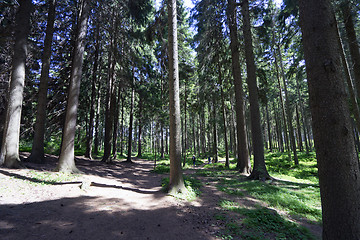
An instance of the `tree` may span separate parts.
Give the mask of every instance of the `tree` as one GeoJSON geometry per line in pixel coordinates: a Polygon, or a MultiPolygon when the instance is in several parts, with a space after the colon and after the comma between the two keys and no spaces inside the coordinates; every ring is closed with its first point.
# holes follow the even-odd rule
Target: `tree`
{"type": "Polygon", "coordinates": [[[81,3],[81,8],[76,35],[76,39],[73,54],[73,59],[71,71],[71,75],[69,88],[66,112],[65,121],[61,146],[61,150],[59,158],[59,162],[56,169],[57,171],[66,172],[76,172],[78,171],[75,165],[74,152],[74,146],[76,127],[76,123],[79,100],[81,77],[82,72],[83,56],[85,45],[88,18],[90,9],[90,0],[83,0],[81,3]]]}
{"type": "Polygon", "coordinates": [[[24,85],[25,81],[25,74],[27,51],[27,40],[30,28],[30,16],[32,9],[32,0],[19,0],[20,5],[16,17],[16,21],[15,40],[14,51],[10,84],[8,105],[7,106],[6,119],[0,156],[0,165],[3,164],[7,167],[14,168],[20,167],[19,149],[20,127],[21,113],[22,109],[24,85]]]}
{"type": "Polygon", "coordinates": [[[253,170],[250,176],[249,175],[250,179],[258,179],[265,180],[270,178],[266,168],[264,157],[264,145],[262,136],[260,111],[259,107],[258,92],[256,76],[256,70],[254,57],[253,50],[251,30],[250,21],[249,4],[248,0],[243,0],[242,3],[243,27],[244,40],[245,50],[245,54],[247,70],[247,80],[249,91],[250,104],[251,130],[254,155],[254,165],[253,170]]]}
{"type": "Polygon", "coordinates": [[[34,134],[33,143],[31,153],[27,161],[38,163],[44,163],[44,145],[45,125],[46,115],[47,97],[50,65],[51,50],[54,28],[55,12],[56,4],[56,0],[50,0],[49,3],[48,17],[46,30],[46,34],[44,42],[44,47],[42,61],[42,66],[40,80],[38,96],[38,101],[36,118],[34,134]]]}
{"type": "Polygon", "coordinates": [[[238,163],[237,167],[240,171],[240,172],[249,174],[251,170],[250,160],[249,156],[247,140],[244,110],[243,90],[240,64],[239,53],[239,48],[237,28],[236,0],[228,0],[228,24],[230,31],[230,44],[232,60],[232,72],[234,80],[236,103],[236,118],[237,122],[238,154],[238,163]]]}
{"type": "Polygon", "coordinates": [[[168,40],[169,74],[169,101],[170,123],[170,180],[168,188],[169,192],[172,193],[182,192],[186,190],[182,174],[181,161],[181,131],[180,108],[179,83],[178,57],[177,34],[177,19],[176,0],[168,0],[168,40]]]}
{"type": "Polygon", "coordinates": [[[323,218],[323,239],[360,239],[360,178],[359,161],[355,148],[350,116],[342,72],[339,42],[338,44],[336,21],[330,0],[313,0],[309,1],[299,0],[299,7],[308,82],[310,97],[310,105],[312,116],[314,137],[318,166],[319,182],[320,186],[323,218]]]}

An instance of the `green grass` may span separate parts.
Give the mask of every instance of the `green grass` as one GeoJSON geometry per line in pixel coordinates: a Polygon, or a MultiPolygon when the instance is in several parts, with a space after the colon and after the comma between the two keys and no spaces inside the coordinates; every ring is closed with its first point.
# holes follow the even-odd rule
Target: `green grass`
{"type": "Polygon", "coordinates": [[[41,172],[32,170],[28,172],[27,179],[24,179],[24,181],[27,181],[32,184],[37,185],[52,185],[59,184],[61,183],[74,181],[77,177],[77,175],[67,173],[53,172],[41,172]]]}
{"type": "MultiPolygon", "coordinates": [[[[174,195],[175,198],[182,199],[189,201],[195,200],[200,194],[200,190],[199,190],[202,185],[202,184],[198,179],[187,176],[184,176],[184,183],[187,190],[187,192],[183,193],[178,193],[174,195]]],[[[168,188],[167,187],[169,184],[169,178],[167,177],[162,179],[162,186],[164,190],[168,188]]]]}
{"type": "Polygon", "coordinates": [[[241,216],[234,219],[230,219],[224,215],[216,216],[217,219],[221,219],[226,221],[226,231],[223,232],[222,237],[226,239],[236,239],[241,236],[241,239],[315,239],[307,229],[292,222],[280,215],[275,211],[262,207],[258,207],[254,209],[249,209],[240,207],[234,202],[224,200],[219,204],[224,210],[235,212],[241,216]]]}

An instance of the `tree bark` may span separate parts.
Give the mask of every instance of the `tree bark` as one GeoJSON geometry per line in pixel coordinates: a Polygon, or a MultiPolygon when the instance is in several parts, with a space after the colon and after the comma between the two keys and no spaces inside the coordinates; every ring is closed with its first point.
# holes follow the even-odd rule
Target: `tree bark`
{"type": "MultiPolygon", "coordinates": [[[[132,162],[132,157],[131,159],[132,151],[132,143],[133,127],[134,109],[135,93],[134,86],[132,86],[130,104],[130,117],[129,124],[128,143],[127,158],[127,162],[132,162]]],[[[135,78],[134,74],[132,77],[135,78]]],[[[134,85],[134,81],[133,79],[133,83],[134,85]]]]}
{"type": "Polygon", "coordinates": [[[270,179],[270,176],[267,171],[265,163],[264,154],[264,145],[262,132],[261,127],[261,120],[258,97],[258,93],[256,77],[256,72],[254,56],[253,51],[251,31],[250,20],[249,8],[249,4],[248,0],[243,0],[242,3],[243,27],[244,40],[245,48],[245,52],[247,71],[247,80],[249,91],[250,110],[251,126],[251,130],[254,155],[254,163],[253,170],[248,178],[263,180],[270,179]]]}
{"type": "MultiPolygon", "coordinates": [[[[105,124],[104,149],[104,154],[101,162],[112,162],[111,155],[111,150],[113,135],[114,120],[116,99],[115,94],[116,90],[115,85],[115,57],[113,52],[115,48],[115,37],[111,36],[109,49],[108,66],[108,77],[107,88],[106,101],[105,124]]],[[[114,23],[112,23],[112,29],[114,29],[114,23]]]]}
{"type": "Polygon", "coordinates": [[[96,97],[97,93],[96,89],[97,77],[98,62],[100,45],[99,36],[99,27],[100,29],[99,23],[96,27],[96,41],[95,45],[94,62],[92,73],[92,84],[90,110],[89,127],[86,145],[86,148],[85,157],[92,159],[92,149],[93,141],[94,127],[95,109],[96,97]]]}
{"type": "Polygon", "coordinates": [[[352,127],[348,105],[348,98],[342,76],[342,70],[340,54],[340,48],[337,37],[336,21],[330,0],[299,0],[300,23],[302,30],[306,68],[308,80],[313,129],[318,165],[318,170],[322,207],[323,229],[323,239],[360,239],[360,174],[358,157],[355,148],[352,127]]]}
{"type": "Polygon", "coordinates": [[[352,17],[352,11],[350,6],[350,2],[347,0],[343,3],[341,8],[342,10],[344,21],[346,33],[349,45],[350,54],[352,62],[352,68],[354,75],[355,84],[358,98],[360,97],[360,51],[355,30],[354,23],[352,17]]]}
{"type": "Polygon", "coordinates": [[[223,83],[220,64],[219,63],[218,70],[218,79],[220,87],[221,95],[222,113],[224,129],[224,136],[225,150],[225,154],[226,158],[225,159],[225,167],[229,168],[230,165],[229,156],[228,138],[227,133],[227,121],[225,103],[225,98],[223,88],[223,83]]]}
{"type": "Polygon", "coordinates": [[[246,131],[243,92],[241,72],[240,61],[239,46],[237,30],[236,4],[236,0],[228,0],[228,11],[227,15],[230,32],[230,43],[232,62],[232,72],[234,80],[235,91],[236,105],[237,134],[237,138],[238,148],[237,152],[238,154],[237,159],[238,157],[237,167],[241,173],[249,174],[251,171],[251,165],[250,161],[246,131]]]}
{"type": "Polygon", "coordinates": [[[61,149],[59,160],[56,170],[62,172],[79,172],[75,165],[74,152],[74,140],[76,129],[77,112],[78,110],[80,89],[81,77],[82,72],[83,56],[85,45],[88,18],[90,10],[90,0],[83,0],[79,18],[76,36],[76,40],[73,55],[73,60],[68,96],[65,121],[62,140],[61,149]]]}
{"type": "Polygon", "coordinates": [[[182,174],[181,161],[181,131],[180,108],[180,97],[179,80],[178,57],[177,28],[177,19],[176,0],[168,0],[168,37],[169,71],[169,94],[170,128],[170,180],[168,189],[170,193],[182,192],[186,190],[182,174]]]}
{"type": "Polygon", "coordinates": [[[10,168],[20,168],[19,148],[20,128],[21,116],[23,97],[23,93],[25,81],[25,74],[27,51],[27,40],[30,28],[30,15],[33,7],[31,0],[19,0],[20,6],[16,15],[16,21],[15,40],[11,79],[10,80],[9,95],[3,137],[2,146],[0,156],[0,164],[10,168]]]}
{"type": "Polygon", "coordinates": [[[292,123],[292,120],[289,97],[288,94],[287,87],[284,70],[283,63],[281,57],[282,56],[280,44],[279,43],[277,48],[280,58],[280,66],[282,77],[284,88],[285,97],[286,111],[286,119],[288,124],[289,130],[289,135],[290,143],[294,156],[294,161],[295,165],[298,165],[299,164],[297,154],[296,144],[294,135],[294,131],[292,123]]]}
{"type": "Polygon", "coordinates": [[[47,21],[46,34],[44,42],[44,47],[42,59],[42,66],[40,80],[38,96],[38,101],[36,118],[33,143],[31,154],[28,159],[28,161],[38,163],[43,163],[45,159],[44,158],[44,141],[45,129],[46,115],[47,97],[49,74],[51,54],[51,48],[53,36],[54,28],[55,12],[56,4],[56,0],[50,0],[49,3],[48,17],[47,21]]]}

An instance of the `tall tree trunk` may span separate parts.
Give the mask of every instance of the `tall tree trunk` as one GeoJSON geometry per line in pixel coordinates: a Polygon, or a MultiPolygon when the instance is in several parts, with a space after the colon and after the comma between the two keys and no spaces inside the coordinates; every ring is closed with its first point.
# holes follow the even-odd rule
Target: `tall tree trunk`
{"type": "Polygon", "coordinates": [[[300,87],[299,78],[300,75],[299,74],[296,78],[297,88],[297,93],[299,101],[299,105],[301,114],[301,122],[303,125],[304,137],[306,152],[306,154],[309,154],[310,149],[309,146],[309,140],[307,136],[307,129],[305,121],[305,117],[303,103],[300,91],[300,87]]]}
{"type": "Polygon", "coordinates": [[[95,110],[95,106],[97,91],[96,86],[97,80],[97,76],[98,62],[100,45],[99,36],[99,31],[100,27],[97,23],[96,30],[96,41],[95,45],[94,62],[92,73],[92,84],[90,110],[89,126],[87,138],[86,147],[85,157],[92,159],[92,148],[93,142],[94,128],[95,110]]]}
{"type": "Polygon", "coordinates": [[[182,192],[186,190],[184,183],[182,172],[181,163],[181,132],[180,109],[179,75],[178,62],[178,54],[177,31],[177,19],[176,0],[168,0],[168,37],[169,71],[169,95],[170,129],[170,174],[169,189],[168,189],[170,193],[182,192]]]}
{"type": "Polygon", "coordinates": [[[230,44],[232,60],[232,72],[234,80],[235,91],[236,105],[237,134],[237,138],[238,148],[237,152],[238,154],[237,159],[238,157],[237,167],[241,173],[249,174],[251,171],[251,166],[248,147],[245,120],[243,93],[242,80],[241,73],[239,47],[238,36],[237,31],[236,0],[228,0],[228,11],[227,16],[229,24],[230,34],[230,44]]]}
{"type": "Polygon", "coordinates": [[[267,127],[268,136],[269,144],[269,151],[272,152],[273,152],[273,144],[272,142],[271,127],[269,114],[268,105],[268,101],[266,101],[265,109],[266,111],[267,127]]]}
{"type": "Polygon", "coordinates": [[[53,36],[54,28],[55,12],[56,4],[56,0],[50,0],[49,3],[48,17],[47,21],[46,34],[44,42],[44,47],[42,59],[42,66],[40,80],[38,96],[38,101],[35,126],[34,136],[31,153],[27,161],[38,163],[43,163],[45,159],[44,158],[44,141],[45,129],[46,115],[47,97],[49,74],[51,54],[51,48],[53,36]]]}
{"type": "Polygon", "coordinates": [[[344,73],[350,96],[350,99],[352,106],[351,110],[354,115],[356,126],[359,132],[360,130],[360,112],[359,107],[354,89],[350,71],[349,65],[345,56],[345,52],[343,43],[340,36],[339,29],[338,30],[338,38],[340,47],[342,63],[344,69],[344,73]]]}
{"type": "Polygon", "coordinates": [[[122,101],[121,106],[121,121],[120,128],[121,126],[120,135],[120,155],[123,156],[123,147],[124,131],[124,114],[125,96],[126,95],[122,96],[121,103],[122,101]]]}
{"type": "Polygon", "coordinates": [[[296,110],[296,121],[297,125],[298,139],[298,145],[299,151],[303,152],[302,133],[301,135],[301,133],[300,116],[298,108],[298,107],[297,103],[295,106],[296,110]]]}
{"type": "Polygon", "coordinates": [[[302,31],[308,83],[309,87],[310,105],[317,159],[322,208],[323,230],[323,239],[360,239],[360,182],[359,161],[355,148],[347,95],[342,77],[342,70],[340,54],[340,47],[338,43],[335,15],[332,9],[332,0],[299,0],[300,19],[302,31]]]}
{"type": "Polygon", "coordinates": [[[280,57],[280,66],[282,77],[284,88],[285,97],[286,101],[285,100],[286,108],[286,117],[289,129],[289,135],[290,143],[294,156],[294,161],[295,165],[298,165],[299,164],[297,154],[296,144],[294,134],[295,133],[293,128],[292,121],[292,116],[290,107],[290,103],[288,94],[287,87],[284,70],[282,58],[281,60],[282,53],[281,52],[281,47],[279,43],[277,49],[280,57]]]}
{"type": "Polygon", "coordinates": [[[213,118],[212,122],[213,126],[213,162],[216,163],[218,162],[218,147],[217,138],[218,140],[217,134],[216,117],[216,94],[214,91],[213,96],[213,101],[212,112],[213,118]]]}
{"type": "MultiPolygon", "coordinates": [[[[108,66],[108,78],[107,87],[106,102],[105,121],[105,125],[104,148],[104,154],[102,160],[104,162],[111,162],[111,148],[113,136],[114,119],[115,113],[115,107],[116,99],[115,94],[116,90],[115,83],[115,57],[113,52],[115,48],[115,36],[111,36],[109,49],[108,66]]],[[[114,21],[111,28],[114,29],[114,21]]],[[[114,18],[114,12],[113,15],[114,18]]]]}
{"type": "Polygon", "coordinates": [[[27,50],[27,39],[30,28],[30,15],[33,7],[31,0],[23,0],[18,2],[20,2],[20,6],[16,15],[16,23],[14,52],[12,66],[12,72],[10,82],[9,95],[2,144],[0,156],[0,165],[4,164],[4,166],[11,168],[16,168],[20,167],[19,149],[20,127],[21,116],[23,97],[23,93],[25,81],[25,74],[27,50]]]}
{"type": "Polygon", "coordinates": [[[59,160],[56,170],[63,172],[76,172],[78,171],[75,165],[74,152],[74,140],[76,129],[77,109],[78,111],[80,89],[81,77],[82,72],[83,56],[85,45],[87,26],[88,18],[90,10],[90,5],[89,0],[83,0],[79,18],[76,36],[76,40],[73,55],[73,62],[71,71],[71,75],[69,88],[68,97],[63,135],[59,160]]]}
{"type": "Polygon", "coordinates": [[[121,85],[122,84],[119,84],[118,89],[116,101],[115,113],[114,120],[113,139],[112,148],[112,153],[113,159],[115,159],[117,158],[118,142],[119,122],[120,106],[120,102],[122,98],[121,95],[122,90],[121,85]]]}
{"type": "MultiPolygon", "coordinates": [[[[129,124],[128,143],[127,158],[127,162],[132,162],[132,157],[131,159],[132,151],[132,147],[133,129],[133,123],[134,113],[134,109],[135,93],[134,86],[133,86],[132,86],[130,104],[130,117],[129,124]]],[[[134,74],[132,77],[135,78],[134,74]]],[[[134,85],[134,79],[133,81],[133,85],[134,85]]]]}
{"type": "Polygon", "coordinates": [[[357,96],[360,97],[360,51],[358,43],[355,29],[354,24],[352,17],[352,12],[349,0],[345,0],[341,7],[345,26],[346,33],[349,45],[350,54],[352,62],[352,68],[354,75],[355,84],[357,92],[357,96]]]}
{"type": "MultiPolygon", "coordinates": [[[[142,116],[143,106],[141,97],[140,95],[139,104],[139,108],[138,125],[138,152],[137,157],[141,158],[142,156],[142,119],[141,114],[142,116]]],[[[163,138],[162,141],[162,146],[163,144],[163,138]]],[[[161,132],[163,131],[161,127],[161,132]]],[[[162,150],[163,152],[163,149],[162,150]]]]}
{"type": "Polygon", "coordinates": [[[226,113],[225,102],[225,98],[223,88],[223,83],[220,64],[218,64],[218,79],[220,87],[221,95],[222,113],[224,129],[224,134],[225,152],[225,157],[226,155],[225,162],[225,167],[229,168],[230,165],[229,156],[228,138],[227,133],[227,122],[226,113]]]}
{"type": "Polygon", "coordinates": [[[249,91],[250,111],[251,125],[252,143],[254,151],[254,163],[253,170],[248,178],[253,179],[265,180],[270,178],[266,168],[264,156],[264,145],[262,132],[261,127],[261,120],[258,97],[258,93],[256,77],[256,72],[254,56],[253,51],[251,31],[250,20],[249,8],[249,4],[248,0],[243,0],[242,3],[243,27],[244,40],[245,48],[245,52],[247,71],[247,80],[249,91]]]}
{"type": "Polygon", "coordinates": [[[99,151],[99,127],[100,115],[101,97],[101,90],[100,92],[101,84],[101,75],[97,85],[97,99],[96,108],[95,125],[94,143],[94,154],[97,155],[98,155],[99,151]]]}

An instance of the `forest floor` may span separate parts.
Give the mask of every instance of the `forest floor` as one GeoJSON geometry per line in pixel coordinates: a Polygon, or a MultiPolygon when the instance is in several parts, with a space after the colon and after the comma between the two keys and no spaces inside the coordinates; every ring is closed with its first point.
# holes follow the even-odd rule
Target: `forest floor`
{"type": "MultiPolygon", "coordinates": [[[[201,166],[186,170],[185,174],[194,176],[202,182],[201,195],[192,201],[188,201],[177,199],[164,193],[161,188],[161,179],[169,175],[152,172],[154,162],[146,160],[133,159],[133,163],[117,161],[111,164],[105,164],[95,160],[91,160],[81,157],[76,157],[76,165],[84,174],[72,176],[61,175],[50,171],[56,167],[57,156],[47,155],[46,164],[42,165],[26,163],[27,169],[12,169],[0,168],[0,239],[4,240],[31,239],[49,239],[53,240],[62,239],[219,239],[226,238],[223,231],[225,225],[229,223],[226,219],[238,217],[231,212],[225,212],[219,207],[219,202],[224,199],[236,200],[238,204],[246,208],[251,208],[256,205],[266,206],[267,205],[249,196],[231,196],[219,190],[216,186],[216,182],[204,176],[194,175],[201,166]]],[[[299,224],[307,227],[316,238],[321,238],[321,226],[304,221],[299,224]]],[[[265,238],[269,239],[277,239],[270,231],[265,238]]],[[[26,157],[28,153],[22,153],[22,157],[26,157]]],[[[238,236],[233,239],[243,239],[238,236]]]]}

